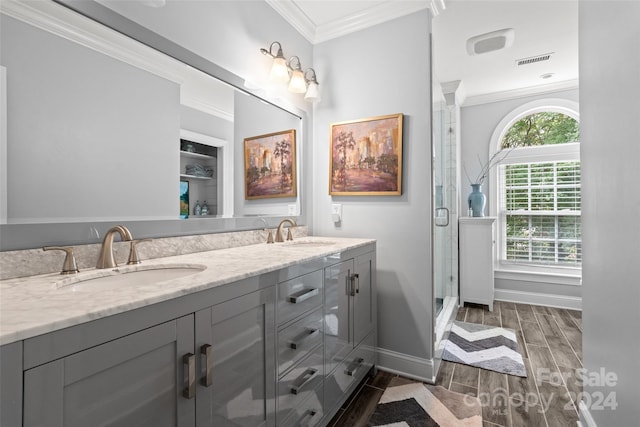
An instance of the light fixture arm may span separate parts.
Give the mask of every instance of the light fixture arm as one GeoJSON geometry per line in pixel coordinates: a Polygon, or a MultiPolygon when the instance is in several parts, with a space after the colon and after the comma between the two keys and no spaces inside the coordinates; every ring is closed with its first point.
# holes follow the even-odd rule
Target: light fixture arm
{"type": "Polygon", "coordinates": [[[272,57],[273,58],[280,58],[284,59],[284,56],[280,42],[276,41],[275,41],[273,42],[272,42],[268,50],[264,48],[261,48],[260,51],[263,55],[267,55],[272,57]],[[277,51],[275,55],[273,53],[272,54],[274,45],[277,45],[277,51]]]}
{"type": "Polygon", "coordinates": [[[292,56],[287,62],[287,66],[290,70],[291,71],[302,71],[302,66],[300,60],[298,56],[292,56]],[[295,59],[295,64],[294,62],[295,59]]]}
{"type": "Polygon", "coordinates": [[[316,84],[319,84],[317,80],[316,73],[314,69],[312,68],[307,68],[309,69],[305,70],[304,75],[305,80],[307,83],[311,83],[312,82],[316,84]],[[308,74],[311,74],[310,78],[309,76],[308,78],[308,74]]]}

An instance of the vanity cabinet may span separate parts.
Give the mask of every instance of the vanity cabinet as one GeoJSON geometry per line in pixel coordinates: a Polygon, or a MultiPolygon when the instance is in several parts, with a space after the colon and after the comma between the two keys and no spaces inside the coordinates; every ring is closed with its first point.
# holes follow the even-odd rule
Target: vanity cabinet
{"type": "Polygon", "coordinates": [[[29,338],[0,347],[0,391],[2,395],[0,418],[3,426],[45,427],[106,426],[192,427],[257,426],[325,426],[376,362],[375,244],[371,243],[209,289],[29,338]]]}
{"type": "Polygon", "coordinates": [[[25,340],[25,369],[23,375],[24,398],[23,427],[146,426],[150,427],[237,426],[275,426],[275,337],[274,324],[275,302],[275,274],[266,274],[220,287],[25,340]],[[157,319],[169,317],[187,311],[186,315],[158,324],[157,319]]]}
{"type": "Polygon", "coordinates": [[[375,365],[376,326],[375,252],[368,252],[328,267],[325,270],[325,370],[326,374],[324,395],[325,407],[328,413],[333,413],[349,394],[351,389],[356,386],[369,370],[375,365]]]}
{"type": "Polygon", "coordinates": [[[85,427],[90,425],[167,427],[193,425],[194,401],[181,396],[189,390],[188,367],[181,364],[193,350],[193,316],[185,316],[67,356],[28,370],[24,371],[24,427],[85,427]]]}
{"type": "Polygon", "coordinates": [[[196,328],[196,356],[198,360],[196,379],[196,426],[275,426],[275,361],[274,304],[275,288],[270,287],[197,312],[195,316],[196,328]]]}
{"type": "Polygon", "coordinates": [[[277,383],[278,395],[278,426],[316,425],[323,417],[323,380],[324,376],[323,361],[323,319],[322,315],[324,283],[323,267],[316,262],[311,262],[282,271],[278,287],[278,326],[278,379],[277,383]]]}

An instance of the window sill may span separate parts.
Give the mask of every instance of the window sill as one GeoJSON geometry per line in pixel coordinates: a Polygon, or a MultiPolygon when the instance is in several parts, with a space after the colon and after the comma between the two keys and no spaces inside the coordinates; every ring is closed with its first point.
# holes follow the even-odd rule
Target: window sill
{"type": "Polygon", "coordinates": [[[542,282],[560,285],[581,286],[581,270],[561,272],[557,270],[549,271],[542,271],[526,270],[521,267],[517,269],[507,267],[499,267],[494,270],[494,279],[513,280],[535,282],[542,282]]]}

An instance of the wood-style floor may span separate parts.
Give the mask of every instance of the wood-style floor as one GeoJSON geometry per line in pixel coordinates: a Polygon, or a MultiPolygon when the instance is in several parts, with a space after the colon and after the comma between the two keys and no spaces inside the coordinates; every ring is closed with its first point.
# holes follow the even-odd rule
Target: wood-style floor
{"type": "MultiPolygon", "coordinates": [[[[576,425],[578,418],[577,403],[582,391],[579,374],[576,370],[582,368],[582,327],[581,312],[533,305],[496,302],[492,313],[485,307],[463,307],[458,310],[456,319],[468,322],[510,328],[516,331],[528,376],[524,378],[494,372],[465,365],[442,361],[435,383],[453,391],[471,394],[480,398],[483,408],[483,427],[562,427],[576,425]]],[[[350,427],[365,426],[386,386],[395,375],[379,371],[376,376],[367,380],[344,405],[329,424],[330,427],[350,427]]]]}

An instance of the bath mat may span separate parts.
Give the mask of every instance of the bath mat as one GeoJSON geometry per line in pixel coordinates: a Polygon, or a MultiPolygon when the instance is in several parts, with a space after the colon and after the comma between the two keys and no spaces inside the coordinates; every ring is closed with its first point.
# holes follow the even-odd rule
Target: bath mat
{"type": "Polygon", "coordinates": [[[442,359],[507,374],[523,377],[527,376],[522,356],[520,352],[515,331],[511,329],[477,324],[458,321],[454,321],[443,351],[442,359]]]}
{"type": "Polygon", "coordinates": [[[482,427],[482,410],[481,403],[478,398],[450,391],[440,386],[435,386],[394,378],[384,392],[379,401],[373,414],[369,419],[368,426],[373,427],[391,426],[430,427],[482,427]]]}

